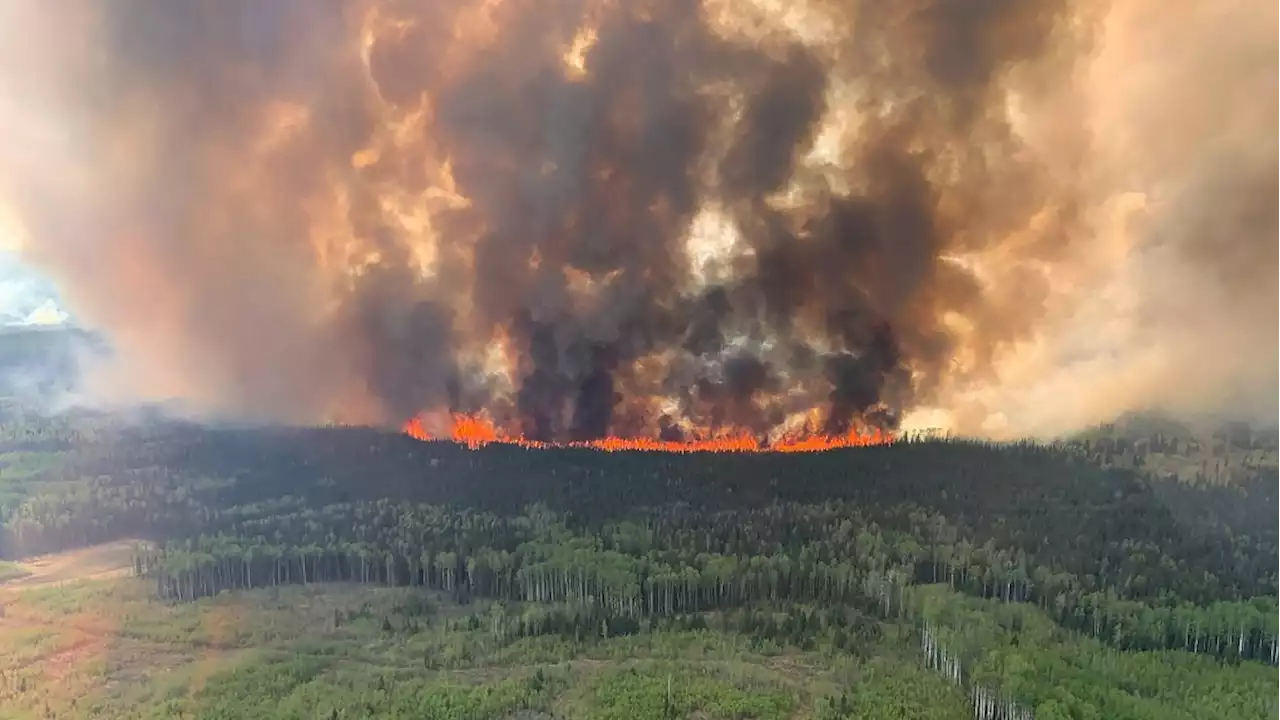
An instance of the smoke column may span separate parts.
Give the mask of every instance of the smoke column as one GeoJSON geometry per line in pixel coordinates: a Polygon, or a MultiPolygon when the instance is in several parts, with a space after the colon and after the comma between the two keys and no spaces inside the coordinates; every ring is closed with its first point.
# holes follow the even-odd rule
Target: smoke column
{"type": "Polygon", "coordinates": [[[108,334],[119,351],[101,388],[131,397],[181,397],[202,410],[254,419],[399,424],[412,417],[482,412],[507,431],[546,441],[719,432],[842,434],[858,428],[927,424],[988,436],[1059,433],[1133,409],[1275,418],[1277,410],[1277,277],[1276,6],[1258,1],[907,0],[900,2],[725,0],[442,0],[117,0],[13,0],[0,7],[0,222],[27,260],[56,279],[72,312],[108,334]]]}

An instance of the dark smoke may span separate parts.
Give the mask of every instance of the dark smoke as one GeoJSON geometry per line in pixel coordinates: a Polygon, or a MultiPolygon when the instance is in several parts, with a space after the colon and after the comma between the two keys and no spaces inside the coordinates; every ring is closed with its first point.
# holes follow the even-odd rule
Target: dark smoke
{"type": "MultiPolygon", "coordinates": [[[[83,6],[62,39],[89,52],[50,51],[41,72],[13,86],[18,102],[75,117],[66,146],[0,154],[14,182],[0,183],[31,238],[25,255],[57,276],[77,312],[104,328],[149,373],[147,392],[179,394],[224,412],[291,421],[338,419],[398,424],[422,410],[487,411],[500,426],[538,440],[584,440],[611,434],[684,437],[689,430],[745,430],[765,437],[796,417],[818,416],[809,431],[840,434],[868,426],[894,428],[912,407],[945,401],[944,390],[989,376],[1001,352],[1035,333],[1049,290],[1027,269],[1001,282],[1026,284],[1015,296],[994,292],[958,256],[988,252],[1049,265],[1064,256],[1080,220],[1076,188],[1051,177],[1015,135],[1007,101],[1010,78],[1037,89],[1068,78],[1081,43],[1062,0],[914,0],[904,3],[810,3],[832,30],[819,42],[784,30],[739,32],[723,6],[677,0],[632,3],[576,2],[122,0],[83,6]],[[706,263],[689,255],[691,230],[706,207],[717,207],[739,236],[731,252],[706,263]],[[514,359],[505,376],[494,374],[486,352],[501,335],[514,359]],[[581,70],[565,59],[578,39],[581,70]],[[824,141],[833,117],[849,125],[824,141]]],[[[17,25],[33,35],[52,31],[47,12],[32,1],[17,25]]]]}

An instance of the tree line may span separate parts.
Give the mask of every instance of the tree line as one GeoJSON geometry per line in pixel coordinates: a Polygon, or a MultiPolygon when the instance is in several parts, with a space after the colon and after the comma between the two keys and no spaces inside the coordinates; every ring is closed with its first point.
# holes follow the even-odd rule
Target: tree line
{"type": "Polygon", "coordinates": [[[1128,471],[1100,468],[1075,447],[929,440],[798,456],[677,454],[493,447],[476,452],[443,443],[421,443],[401,436],[356,428],[287,429],[213,429],[169,423],[108,426],[23,484],[24,493],[1,501],[0,557],[18,557],[122,537],[140,537],[157,541],[219,532],[226,509],[301,497],[310,508],[382,498],[467,507],[508,515],[537,502],[555,509],[587,533],[640,507],[682,503],[706,512],[764,506],[774,501],[810,505],[839,500],[867,508],[916,504],[925,512],[943,516],[972,545],[992,544],[1101,586],[1114,586],[1122,597],[1147,601],[1167,592],[1196,605],[1276,593],[1277,528],[1270,510],[1277,504],[1275,475],[1262,473],[1254,483],[1208,491],[1147,479],[1128,471]]]}
{"type": "MultiPolygon", "coordinates": [[[[1180,649],[1228,658],[1276,662],[1277,636],[1275,596],[1194,605],[1167,593],[1146,601],[1127,599],[1115,586],[1036,563],[1034,558],[989,543],[974,546],[943,518],[911,504],[877,510],[875,517],[849,503],[829,502],[822,505],[776,504],[757,509],[703,513],[687,507],[652,508],[602,527],[593,535],[582,534],[544,505],[513,516],[386,500],[309,509],[243,508],[231,513],[227,533],[183,539],[139,554],[137,571],[154,579],[159,596],[185,602],[228,589],[333,581],[429,587],[463,598],[479,597],[517,602],[588,604],[602,608],[618,617],[638,618],[725,609],[765,601],[866,606],[886,617],[911,616],[911,587],[936,582],[976,597],[1035,604],[1066,628],[1097,637],[1122,650],[1180,649]]],[[[1109,577],[1132,583],[1132,575],[1120,568],[1109,577]]]]}

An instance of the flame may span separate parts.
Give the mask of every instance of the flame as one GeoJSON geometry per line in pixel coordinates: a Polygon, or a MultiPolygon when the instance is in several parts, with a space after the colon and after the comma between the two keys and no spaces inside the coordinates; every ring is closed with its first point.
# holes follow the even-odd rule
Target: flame
{"type": "Polygon", "coordinates": [[[571,447],[586,448],[608,452],[637,451],[682,453],[713,452],[723,453],[770,452],[786,453],[819,452],[843,448],[888,444],[896,439],[894,435],[874,428],[868,431],[855,430],[843,436],[808,435],[782,438],[772,443],[763,442],[757,437],[745,432],[733,432],[723,435],[682,440],[663,440],[639,437],[624,438],[615,436],[580,442],[548,443],[529,440],[517,435],[504,433],[491,421],[482,415],[452,414],[448,434],[433,434],[428,429],[428,422],[418,416],[404,424],[403,433],[423,442],[450,441],[475,450],[490,444],[505,444],[534,449],[557,447],[571,447]]]}

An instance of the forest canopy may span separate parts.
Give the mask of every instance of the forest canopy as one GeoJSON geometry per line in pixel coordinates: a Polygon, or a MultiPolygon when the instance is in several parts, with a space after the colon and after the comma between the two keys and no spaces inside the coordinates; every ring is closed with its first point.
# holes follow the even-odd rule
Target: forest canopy
{"type": "MultiPolygon", "coordinates": [[[[136,602],[201,613],[234,597],[259,598],[295,587],[361,587],[370,599],[387,587],[411,593],[405,602],[464,608],[465,618],[435,626],[433,643],[462,642],[460,633],[484,637],[482,659],[420,649],[427,674],[498,661],[487,654],[559,637],[566,660],[622,642],[664,642],[686,631],[744,638],[750,655],[766,648],[851,662],[850,688],[802,701],[821,717],[859,717],[905,701],[911,682],[939,683],[909,716],[955,709],[982,718],[1075,717],[1263,717],[1276,692],[1260,692],[1249,674],[1277,661],[1275,464],[1266,434],[1234,430],[1204,437],[1161,430],[1140,439],[1111,426],[1069,442],[999,444],[928,437],[818,453],[673,453],[490,445],[476,450],[365,428],[211,427],[153,417],[73,413],[50,418],[10,405],[0,431],[0,556],[14,560],[131,538],[136,602]],[[1204,671],[1222,675],[1226,694],[1191,700],[1189,678],[1204,671]],[[1115,696],[1117,676],[1146,688],[1115,696]]],[[[647,697],[663,712],[709,712],[711,687],[665,691],[654,676],[623,676],[615,681],[647,697]]],[[[402,608],[369,618],[371,632],[417,638],[425,621],[402,608]]],[[[493,687],[527,707],[552,708],[557,680],[545,675],[537,686],[493,687]]],[[[743,701],[750,717],[786,717],[796,706],[767,694],[743,701]]],[[[299,694],[337,679],[323,666],[288,671],[299,694]]],[[[339,634],[361,623],[357,604],[319,624],[339,634]]],[[[473,717],[503,717],[500,710],[483,701],[473,717]]],[[[335,695],[326,707],[354,708],[335,695]]]]}

